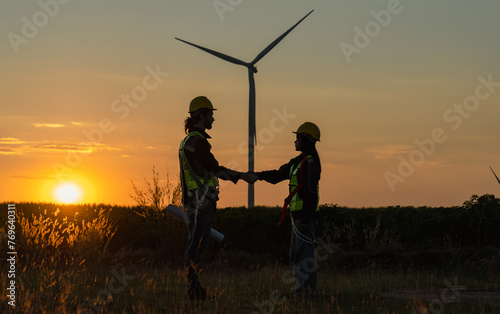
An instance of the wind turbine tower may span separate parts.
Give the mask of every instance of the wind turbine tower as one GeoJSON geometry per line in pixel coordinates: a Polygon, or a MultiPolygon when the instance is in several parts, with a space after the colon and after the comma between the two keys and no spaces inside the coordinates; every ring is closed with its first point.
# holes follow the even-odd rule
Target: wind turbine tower
{"type": "MultiPolygon", "coordinates": [[[[249,63],[207,48],[191,43],[176,37],[176,39],[185,43],[191,45],[215,56],[229,62],[247,67],[248,71],[249,85],[249,113],[248,136],[248,171],[254,171],[254,149],[256,141],[256,119],[255,114],[256,110],[255,99],[255,88],[254,73],[257,73],[256,63],[266,55],[270,51],[301,22],[315,10],[312,10],[294,25],[291,27],[279,37],[270,44],[256,56],[254,60],[249,63]]],[[[248,208],[254,207],[254,184],[248,184],[248,208]]]]}

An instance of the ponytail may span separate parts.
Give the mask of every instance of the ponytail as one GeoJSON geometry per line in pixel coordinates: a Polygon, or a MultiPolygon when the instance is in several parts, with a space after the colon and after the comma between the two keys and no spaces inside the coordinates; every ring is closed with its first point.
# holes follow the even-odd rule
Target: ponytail
{"type": "Polygon", "coordinates": [[[321,172],[321,162],[317,151],[315,145],[313,147],[312,154],[311,154],[313,158],[317,160],[318,162],[318,164],[320,172],[321,172]]]}
{"type": "Polygon", "coordinates": [[[192,127],[193,129],[193,127],[195,123],[194,124],[194,119],[191,117],[187,117],[184,122],[184,125],[185,133],[188,134],[188,132],[192,127]]]}
{"type": "Polygon", "coordinates": [[[318,152],[317,151],[315,146],[316,142],[316,140],[312,138],[309,134],[303,133],[300,134],[303,147],[302,152],[307,155],[311,155],[313,158],[317,160],[320,172],[321,172],[321,163],[318,152]]]}
{"type": "Polygon", "coordinates": [[[194,125],[198,123],[201,118],[208,110],[204,109],[200,109],[190,114],[190,117],[187,117],[184,122],[184,125],[185,133],[188,134],[188,131],[194,127],[194,125]]]}

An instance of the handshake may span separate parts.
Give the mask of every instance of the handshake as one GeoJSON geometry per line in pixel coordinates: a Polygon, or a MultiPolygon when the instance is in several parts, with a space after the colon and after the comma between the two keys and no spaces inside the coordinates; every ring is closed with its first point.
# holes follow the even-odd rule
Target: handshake
{"type": "Polygon", "coordinates": [[[245,181],[250,184],[254,184],[258,179],[258,175],[254,172],[252,171],[248,171],[250,172],[242,173],[240,174],[240,178],[244,180],[245,181]]]}

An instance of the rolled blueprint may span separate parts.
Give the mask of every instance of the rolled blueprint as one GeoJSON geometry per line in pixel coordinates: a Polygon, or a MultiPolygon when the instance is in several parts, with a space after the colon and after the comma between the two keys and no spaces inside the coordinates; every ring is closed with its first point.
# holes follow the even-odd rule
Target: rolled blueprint
{"type": "MultiPolygon", "coordinates": [[[[189,219],[186,213],[174,205],[171,204],[166,207],[166,212],[185,223],[187,225],[189,221],[189,219]]],[[[211,231],[211,237],[218,242],[220,242],[224,239],[224,235],[212,228],[211,231]]]]}

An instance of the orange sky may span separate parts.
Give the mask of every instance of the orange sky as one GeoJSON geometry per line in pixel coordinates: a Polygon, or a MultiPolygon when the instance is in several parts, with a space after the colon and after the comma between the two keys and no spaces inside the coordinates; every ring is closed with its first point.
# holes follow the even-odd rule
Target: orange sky
{"type": "MultiPolygon", "coordinates": [[[[153,164],[164,178],[176,179],[178,171],[177,148],[184,135],[183,126],[189,102],[194,96],[207,95],[216,107],[214,128],[210,132],[213,152],[221,164],[239,170],[247,170],[248,82],[246,69],[220,60],[174,39],[178,37],[247,61],[252,60],[262,49],[313,8],[313,13],[256,65],[259,71],[256,75],[258,144],[256,151],[255,170],[275,169],[295,156],[293,131],[304,121],[314,121],[322,130],[322,140],[317,145],[323,168],[320,190],[321,202],[350,206],[419,205],[442,206],[459,205],[473,194],[498,193],[500,188],[488,166],[500,173],[500,123],[500,72],[498,35],[500,3],[492,1],[374,1],[359,3],[352,1],[212,1],[192,3],[184,1],[67,1],[46,0],[38,2],[1,2],[0,24],[4,35],[0,45],[0,96],[2,112],[0,124],[1,200],[6,201],[55,201],[54,190],[61,182],[70,181],[81,186],[84,195],[80,201],[132,205],[130,180],[141,184],[143,177],[150,178],[153,164]]],[[[256,188],[256,205],[280,205],[287,194],[287,182],[274,186],[258,181],[256,188]]],[[[246,205],[247,185],[242,183],[222,185],[219,207],[246,205]]]]}

